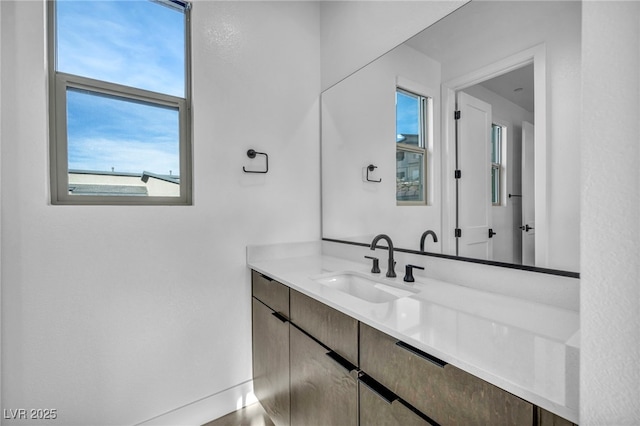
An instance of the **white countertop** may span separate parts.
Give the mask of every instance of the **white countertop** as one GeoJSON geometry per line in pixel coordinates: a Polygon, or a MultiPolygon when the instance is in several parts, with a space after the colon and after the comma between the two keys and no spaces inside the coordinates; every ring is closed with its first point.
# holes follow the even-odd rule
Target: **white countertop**
{"type": "Polygon", "coordinates": [[[370,266],[310,251],[303,257],[274,257],[248,256],[247,263],[249,267],[363,322],[560,416],[578,423],[579,353],[579,313],[517,298],[482,291],[427,278],[416,275],[416,283],[403,283],[404,268],[396,268],[397,278],[385,278],[386,262],[380,259],[382,274],[370,274],[370,266]],[[413,289],[413,294],[385,303],[372,303],[320,284],[312,279],[322,274],[345,271],[356,272],[396,287],[413,289]]]}

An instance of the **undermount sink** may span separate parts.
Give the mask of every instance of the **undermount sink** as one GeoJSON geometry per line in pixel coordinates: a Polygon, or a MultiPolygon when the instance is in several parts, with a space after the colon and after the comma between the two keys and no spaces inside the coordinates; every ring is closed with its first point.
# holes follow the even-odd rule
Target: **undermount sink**
{"type": "Polygon", "coordinates": [[[371,279],[366,275],[355,272],[337,272],[311,277],[314,281],[322,285],[339,291],[369,302],[376,303],[384,303],[415,294],[417,291],[411,288],[403,289],[375,280],[371,279]]]}

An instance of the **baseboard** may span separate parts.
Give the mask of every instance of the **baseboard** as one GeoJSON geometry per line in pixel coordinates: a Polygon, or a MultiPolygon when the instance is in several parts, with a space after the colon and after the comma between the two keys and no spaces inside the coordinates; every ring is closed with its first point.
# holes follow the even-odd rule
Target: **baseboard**
{"type": "Polygon", "coordinates": [[[235,386],[217,393],[193,402],[138,424],[138,426],[200,426],[206,423],[257,401],[253,393],[253,383],[251,379],[235,386]]]}

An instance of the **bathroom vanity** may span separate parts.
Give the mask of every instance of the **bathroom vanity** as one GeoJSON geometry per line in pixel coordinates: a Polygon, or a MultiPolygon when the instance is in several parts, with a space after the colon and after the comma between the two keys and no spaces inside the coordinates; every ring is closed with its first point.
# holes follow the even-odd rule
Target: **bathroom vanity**
{"type": "Polygon", "coordinates": [[[577,421],[577,363],[579,348],[573,343],[579,330],[578,314],[572,311],[447,283],[419,275],[411,285],[403,282],[402,277],[391,279],[370,272],[370,264],[311,252],[288,255],[247,255],[252,279],[254,392],[273,421],[279,425],[377,425],[381,424],[416,425],[438,424],[443,425],[569,425],[577,421]]]}

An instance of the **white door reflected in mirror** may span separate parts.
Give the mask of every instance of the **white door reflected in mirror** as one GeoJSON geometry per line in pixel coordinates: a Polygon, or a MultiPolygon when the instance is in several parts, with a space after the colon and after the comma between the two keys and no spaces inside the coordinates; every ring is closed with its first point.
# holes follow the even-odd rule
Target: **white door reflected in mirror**
{"type": "Polygon", "coordinates": [[[457,163],[460,176],[457,180],[457,205],[458,227],[460,231],[457,243],[457,252],[458,256],[489,260],[493,260],[492,240],[489,236],[489,230],[492,226],[492,212],[490,152],[491,146],[492,105],[463,92],[458,92],[457,97],[457,103],[460,118],[456,119],[457,139],[457,163]]]}
{"type": "Polygon", "coordinates": [[[535,192],[534,157],[535,149],[534,142],[534,126],[528,122],[522,122],[522,225],[520,229],[522,230],[522,264],[533,266],[535,265],[535,192]]]}

